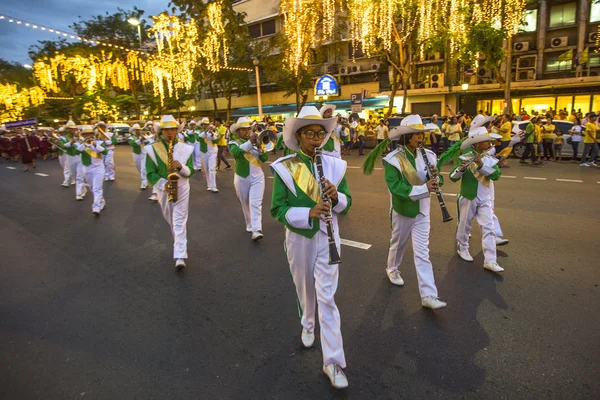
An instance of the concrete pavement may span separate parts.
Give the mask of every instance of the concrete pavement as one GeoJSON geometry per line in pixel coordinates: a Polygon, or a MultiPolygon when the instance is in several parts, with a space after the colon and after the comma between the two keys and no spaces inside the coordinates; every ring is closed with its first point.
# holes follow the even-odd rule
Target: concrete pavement
{"type": "Polygon", "coordinates": [[[62,189],[58,162],[41,162],[35,174],[21,172],[21,165],[0,161],[0,242],[2,246],[0,266],[0,397],[10,399],[48,398],[129,399],[202,398],[213,399],[289,399],[350,398],[355,399],[514,398],[599,398],[599,298],[598,249],[600,170],[550,162],[542,167],[520,166],[514,159],[496,188],[496,211],[510,244],[499,249],[499,263],[507,270],[500,277],[483,270],[479,230],[473,228],[473,264],[460,261],[454,251],[457,184],[449,182],[443,187],[454,221],[443,224],[435,197],[432,202],[431,256],[441,297],[449,306],[434,313],[420,307],[412,254],[409,250],[401,272],[407,284],[401,288],[391,286],[384,272],[389,235],[389,200],[381,169],[366,178],[359,168],[362,158],[350,155],[347,176],[354,203],[351,212],[340,220],[341,237],[372,246],[367,250],[343,245],[340,283],[336,298],[341,313],[350,388],[341,392],[333,391],[321,370],[320,343],[310,350],[302,349],[294,292],[283,250],[283,227],[269,216],[271,180],[267,180],[263,214],[265,240],[251,243],[233,188],[233,170],[218,173],[219,194],[207,193],[203,175],[193,176],[188,232],[189,262],[184,274],[175,274],[171,258],[171,237],[157,205],[147,201],[150,191],[140,192],[138,176],[128,146],[117,146],[117,181],[105,184],[107,210],[97,219],[92,216],[90,195],[82,202],[74,201],[74,188],[62,189]]]}

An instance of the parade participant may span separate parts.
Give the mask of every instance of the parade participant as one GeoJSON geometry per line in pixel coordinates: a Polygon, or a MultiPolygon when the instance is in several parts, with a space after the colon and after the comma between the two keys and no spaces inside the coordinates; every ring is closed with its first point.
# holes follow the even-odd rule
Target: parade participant
{"type": "Polygon", "coordinates": [[[64,135],[65,131],[65,127],[63,126],[58,129],[59,133],[54,135],[57,140],[53,143],[52,148],[57,152],[58,156],[59,163],[63,170],[63,176],[64,180],[61,186],[68,188],[70,185],[75,183],[75,176],[71,176],[71,169],[69,163],[67,152],[68,149],[64,146],[68,140],[64,135]]]}
{"type": "Polygon", "coordinates": [[[207,190],[217,194],[218,191],[216,181],[216,164],[218,149],[217,144],[218,140],[218,136],[213,125],[210,125],[209,119],[205,117],[201,121],[202,132],[200,134],[200,156],[202,169],[203,169],[207,184],[207,190]]]}
{"type": "Polygon", "coordinates": [[[139,124],[135,124],[129,129],[130,135],[128,141],[132,147],[132,151],[134,162],[137,168],[141,178],[141,184],[140,189],[144,191],[147,187],[147,179],[145,166],[146,162],[146,154],[143,150],[145,145],[152,143],[152,139],[150,139],[142,134],[142,130],[139,124]]]}
{"type": "MultiPolygon", "coordinates": [[[[413,114],[404,118],[399,126],[391,129],[389,133],[389,139],[381,143],[369,154],[364,164],[364,172],[369,175],[373,170],[375,163],[388,146],[389,141],[398,141],[400,146],[383,159],[385,179],[390,193],[391,207],[390,211],[392,230],[388,254],[386,272],[391,283],[398,286],[405,285],[398,268],[402,263],[407,243],[412,238],[415,265],[422,307],[437,309],[445,307],[446,303],[439,299],[432,266],[429,256],[430,216],[430,193],[436,192],[440,184],[438,178],[428,177],[426,171],[426,162],[420,149],[426,129],[419,115],[413,114]]],[[[435,166],[438,157],[430,150],[424,149],[430,165],[435,166]]]]}
{"type": "Polygon", "coordinates": [[[14,162],[18,162],[20,151],[20,147],[19,143],[20,143],[18,136],[14,133],[10,133],[8,138],[9,140],[8,145],[8,149],[9,159],[12,159],[14,162]]]}
{"type": "Polygon", "coordinates": [[[450,179],[455,182],[461,180],[460,194],[457,202],[459,217],[459,221],[456,234],[458,255],[465,261],[474,261],[469,252],[469,235],[473,218],[477,218],[482,232],[482,244],[484,256],[484,268],[496,272],[502,272],[503,268],[498,265],[496,251],[496,236],[494,232],[492,199],[493,199],[493,181],[499,179],[501,174],[497,159],[486,154],[492,147],[490,141],[501,138],[496,134],[489,134],[486,128],[480,127],[469,131],[469,135],[460,146],[465,159],[451,172],[450,179]]]}
{"type": "Polygon", "coordinates": [[[5,128],[4,125],[0,125],[0,157],[4,157],[7,161],[9,159],[8,154],[8,147],[9,141],[7,133],[8,133],[5,128]]]}
{"type": "Polygon", "coordinates": [[[66,148],[67,156],[67,164],[70,170],[71,185],[73,182],[73,178],[75,178],[76,190],[76,200],[82,201],[87,192],[85,185],[83,168],[81,162],[81,154],[78,150],[79,144],[76,137],[78,130],[77,126],[73,121],[69,120],[65,126],[65,130],[66,130],[64,146],[66,148]]]}
{"type": "Polygon", "coordinates": [[[101,138],[94,137],[94,129],[90,126],[83,126],[81,131],[84,141],[79,144],[77,149],[80,153],[82,167],[88,184],[90,185],[93,196],[92,213],[97,216],[104,210],[106,203],[103,194],[103,185],[105,173],[105,166],[103,159],[108,153],[106,146],[106,140],[97,140],[101,138]]]}
{"type": "Polygon", "coordinates": [[[103,158],[105,167],[105,181],[114,181],[116,176],[115,171],[114,155],[115,147],[117,143],[117,134],[113,132],[108,131],[105,121],[99,121],[94,128],[97,132],[100,139],[105,140],[105,147],[108,152],[103,158]]]}
{"type": "Polygon", "coordinates": [[[194,164],[194,170],[197,171],[200,169],[200,140],[198,136],[197,129],[197,125],[196,121],[192,120],[188,124],[189,129],[186,131],[179,134],[180,139],[193,146],[194,148],[193,158],[194,164]]]}
{"type": "Polygon", "coordinates": [[[234,179],[234,185],[238,199],[241,203],[246,227],[246,231],[252,233],[252,240],[259,240],[263,238],[262,227],[262,205],[265,186],[265,178],[260,163],[268,160],[268,154],[260,146],[257,142],[257,135],[251,132],[251,120],[246,117],[240,117],[237,122],[230,127],[231,134],[237,137],[228,143],[231,147],[231,153],[235,159],[236,165],[234,179]]]}
{"type": "Polygon", "coordinates": [[[283,133],[279,132],[277,136],[277,142],[275,148],[277,150],[281,150],[284,156],[290,155],[295,153],[288,148],[287,147],[283,139],[283,133]]]}
{"type": "Polygon", "coordinates": [[[41,131],[38,131],[37,134],[38,134],[37,138],[39,145],[39,154],[42,158],[43,161],[47,160],[47,157],[49,153],[50,147],[50,143],[49,143],[47,134],[41,131]]]}
{"type": "Polygon", "coordinates": [[[35,163],[36,153],[39,147],[39,143],[37,137],[33,136],[31,130],[27,128],[23,128],[19,142],[19,149],[21,157],[22,162],[24,166],[24,172],[28,172],[30,164],[35,170],[36,166],[35,163]]]}
{"type": "Polygon", "coordinates": [[[159,123],[155,125],[155,131],[161,138],[150,146],[145,146],[147,178],[157,191],[158,200],[164,217],[170,226],[174,241],[173,248],[173,256],[175,260],[175,268],[180,269],[186,267],[187,251],[187,225],[190,189],[189,178],[194,173],[192,156],[194,148],[189,144],[177,141],[177,132],[182,129],[172,115],[164,115],[159,123]]]}
{"type": "Polygon", "coordinates": [[[296,118],[287,118],[283,131],[286,146],[296,153],[279,159],[271,165],[274,175],[271,215],[285,226],[285,247],[291,273],[296,289],[302,327],[301,340],[306,348],[312,347],[314,340],[316,301],[319,309],[319,319],[323,357],[323,370],[335,388],[344,388],[349,385],[343,370],[346,364],[340,325],[340,316],[334,298],[338,283],[339,269],[337,264],[329,264],[330,240],[335,243],[334,249],[340,250],[340,239],[337,218],[337,213],[346,213],[351,205],[351,199],[345,177],[346,161],[325,155],[321,155],[323,175],[318,173],[315,149],[327,142],[329,134],[335,126],[335,119],[323,119],[315,106],[304,106],[296,118]],[[331,239],[328,234],[328,226],[333,231],[331,239]],[[323,193],[329,201],[323,201],[323,193]]]}
{"type": "Polygon", "coordinates": [[[214,123],[216,128],[218,153],[217,154],[217,163],[216,170],[220,170],[220,165],[222,160],[226,165],[225,170],[231,169],[231,166],[225,157],[228,150],[227,141],[227,131],[226,127],[222,123],[222,118],[215,118],[214,123]]]}
{"type": "MultiPolygon", "coordinates": [[[[326,144],[322,148],[324,153],[333,156],[337,158],[341,158],[341,145],[349,140],[349,133],[347,129],[344,125],[340,124],[341,120],[341,115],[338,116],[336,120],[336,125],[331,133],[330,137],[326,144]]],[[[326,119],[332,118],[335,110],[336,106],[332,104],[326,104],[321,107],[320,112],[321,116],[326,119]]]]}

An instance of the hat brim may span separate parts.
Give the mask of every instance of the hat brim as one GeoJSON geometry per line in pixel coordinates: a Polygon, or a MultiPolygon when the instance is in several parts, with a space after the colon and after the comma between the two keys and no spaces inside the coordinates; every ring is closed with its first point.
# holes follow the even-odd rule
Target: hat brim
{"type": "Polygon", "coordinates": [[[473,122],[471,122],[471,124],[469,128],[469,131],[476,128],[482,127],[486,124],[490,122],[492,122],[498,117],[494,116],[487,116],[489,117],[484,117],[481,121],[481,122],[473,124],[473,122]]]}
{"type": "Polygon", "coordinates": [[[336,105],[332,104],[325,104],[327,105],[323,105],[321,109],[319,111],[322,117],[323,115],[324,117],[324,113],[328,110],[330,109],[332,111],[332,115],[336,108],[337,108],[336,105]]]}
{"type": "Polygon", "coordinates": [[[290,117],[286,119],[283,129],[283,139],[287,148],[295,152],[300,150],[299,142],[296,136],[296,131],[304,126],[313,125],[322,125],[327,133],[321,144],[322,147],[329,139],[331,132],[334,128],[336,123],[336,118],[322,119],[290,117]]]}
{"type": "Polygon", "coordinates": [[[502,138],[502,136],[496,134],[492,134],[486,135],[482,134],[472,137],[470,137],[464,140],[461,145],[461,150],[463,150],[477,143],[496,140],[502,138]]]}
{"type": "Polygon", "coordinates": [[[423,129],[419,129],[413,128],[409,126],[399,126],[392,128],[389,133],[388,136],[390,140],[396,140],[400,138],[401,136],[412,133],[422,133],[431,131],[433,129],[425,129],[425,126],[423,129]]]}

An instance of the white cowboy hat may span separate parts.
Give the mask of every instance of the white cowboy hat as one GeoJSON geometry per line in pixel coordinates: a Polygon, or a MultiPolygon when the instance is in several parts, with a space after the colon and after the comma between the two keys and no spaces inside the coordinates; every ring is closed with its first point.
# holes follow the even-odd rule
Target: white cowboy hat
{"type": "Polygon", "coordinates": [[[159,125],[161,129],[168,128],[178,128],[179,124],[172,115],[163,115],[159,124],[159,125]]]}
{"type": "Polygon", "coordinates": [[[327,134],[321,144],[325,144],[329,138],[331,132],[335,126],[337,119],[335,118],[324,119],[315,106],[304,106],[301,110],[297,117],[290,117],[286,119],[283,129],[283,139],[287,148],[295,152],[300,150],[299,142],[296,136],[297,130],[305,126],[316,124],[323,126],[327,134]]]}
{"type": "Polygon", "coordinates": [[[497,134],[489,133],[485,127],[479,127],[471,130],[469,132],[468,138],[463,141],[460,146],[461,150],[463,150],[477,143],[488,141],[490,141],[501,138],[501,136],[497,134]]]}
{"type": "Polygon", "coordinates": [[[390,140],[397,140],[400,136],[411,133],[417,133],[426,132],[432,129],[426,129],[423,123],[420,116],[417,114],[412,114],[402,119],[402,120],[399,126],[397,126],[391,129],[388,136],[390,140]]]}
{"type": "Polygon", "coordinates": [[[477,116],[473,118],[470,125],[469,130],[470,131],[476,128],[483,127],[486,123],[494,121],[496,118],[496,116],[489,116],[487,117],[480,114],[477,115],[477,116]]]}
{"type": "Polygon", "coordinates": [[[330,110],[332,111],[332,117],[334,112],[336,108],[336,105],[332,104],[324,104],[319,111],[319,112],[323,118],[324,116],[325,111],[330,110]]]}
{"type": "Polygon", "coordinates": [[[250,128],[252,125],[252,121],[250,118],[246,117],[239,117],[236,123],[232,124],[230,128],[230,133],[235,134],[239,128],[250,128]]]}
{"type": "Polygon", "coordinates": [[[106,126],[106,123],[104,121],[100,121],[96,123],[96,126],[101,125],[106,126]]]}
{"type": "Polygon", "coordinates": [[[191,126],[192,125],[196,126],[197,124],[198,123],[194,120],[190,120],[188,124],[191,126]]]}
{"type": "Polygon", "coordinates": [[[137,130],[141,130],[141,129],[140,125],[136,123],[136,124],[133,125],[133,126],[129,128],[129,132],[132,133],[132,132],[137,130]]]}
{"type": "Polygon", "coordinates": [[[425,127],[425,131],[432,131],[439,130],[439,126],[437,124],[431,123],[427,123],[429,124],[425,124],[424,129],[425,127]]]}
{"type": "Polygon", "coordinates": [[[75,121],[69,120],[65,126],[65,128],[69,129],[69,128],[73,129],[77,128],[77,125],[73,122],[75,121]]]}
{"type": "Polygon", "coordinates": [[[94,133],[94,128],[90,125],[82,125],[80,129],[82,134],[94,133]]]}
{"type": "Polygon", "coordinates": [[[210,121],[208,117],[203,117],[201,121],[200,122],[201,126],[203,124],[210,124],[210,121]]]}

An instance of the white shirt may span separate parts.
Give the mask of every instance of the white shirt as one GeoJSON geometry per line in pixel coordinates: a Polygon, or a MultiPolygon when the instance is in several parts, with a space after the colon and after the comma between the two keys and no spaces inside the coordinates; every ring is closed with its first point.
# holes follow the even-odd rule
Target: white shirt
{"type": "Polygon", "coordinates": [[[581,141],[581,137],[582,127],[579,125],[574,125],[572,128],[571,140],[574,142],[579,142],[581,141]]]}
{"type": "Polygon", "coordinates": [[[375,129],[375,131],[377,135],[377,139],[381,139],[382,140],[386,138],[386,135],[385,135],[388,130],[387,126],[383,125],[378,125],[375,129]]]}

